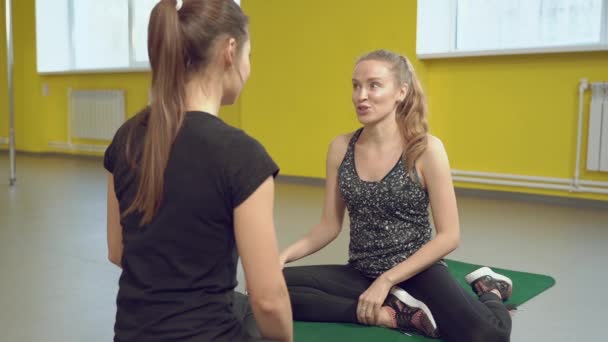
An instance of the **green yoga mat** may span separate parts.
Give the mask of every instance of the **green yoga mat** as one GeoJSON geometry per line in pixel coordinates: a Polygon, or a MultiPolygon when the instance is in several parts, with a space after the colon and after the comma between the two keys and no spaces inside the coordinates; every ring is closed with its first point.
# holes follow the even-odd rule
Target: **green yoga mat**
{"type": "MultiPolygon", "coordinates": [[[[426,341],[439,341],[415,335],[409,336],[393,330],[352,324],[328,323],[294,322],[294,342],[308,342],[337,341],[362,342],[366,341],[381,342],[403,342],[426,341]]],[[[512,279],[514,286],[514,291],[508,302],[519,306],[554,285],[555,281],[552,277],[491,267],[495,272],[503,274],[512,279]]],[[[473,295],[472,291],[465,281],[463,277],[481,266],[450,260],[446,260],[449,266],[450,272],[454,275],[461,285],[473,295]]]]}

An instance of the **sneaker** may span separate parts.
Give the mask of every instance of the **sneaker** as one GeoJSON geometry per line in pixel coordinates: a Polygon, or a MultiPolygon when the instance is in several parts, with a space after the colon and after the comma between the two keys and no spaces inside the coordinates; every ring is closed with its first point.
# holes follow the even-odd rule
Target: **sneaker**
{"type": "Polygon", "coordinates": [[[396,328],[404,332],[411,332],[421,334],[430,337],[435,338],[439,337],[436,323],[428,307],[422,302],[413,297],[403,289],[397,287],[393,287],[383,305],[392,308],[395,312],[395,318],[396,328]]]}
{"type": "Polygon", "coordinates": [[[488,267],[482,267],[473,272],[472,272],[465,276],[466,281],[479,296],[480,296],[493,290],[497,290],[500,292],[503,302],[509,299],[511,295],[513,286],[511,279],[503,275],[498,274],[494,272],[488,267]]]}

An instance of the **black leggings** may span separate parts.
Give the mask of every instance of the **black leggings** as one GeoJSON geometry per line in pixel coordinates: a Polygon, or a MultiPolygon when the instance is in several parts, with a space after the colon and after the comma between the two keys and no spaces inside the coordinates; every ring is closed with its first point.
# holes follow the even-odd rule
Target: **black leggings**
{"type": "MultiPolygon", "coordinates": [[[[498,296],[492,293],[483,294],[478,300],[469,294],[458,284],[445,265],[439,263],[398,285],[417,299],[425,303],[429,308],[437,324],[442,341],[475,342],[479,341],[506,342],[510,340],[511,318],[507,309],[498,296]]],[[[349,265],[322,265],[312,266],[290,267],[283,269],[290,295],[294,319],[304,321],[331,322],[358,323],[356,312],[359,297],[371,284],[374,280],[366,277],[349,265]]]]}

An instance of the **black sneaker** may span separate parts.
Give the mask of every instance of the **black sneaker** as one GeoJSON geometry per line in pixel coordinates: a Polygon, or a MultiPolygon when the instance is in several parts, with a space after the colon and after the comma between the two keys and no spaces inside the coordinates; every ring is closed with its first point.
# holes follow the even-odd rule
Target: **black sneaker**
{"type": "Polygon", "coordinates": [[[395,313],[396,328],[404,332],[421,334],[430,337],[435,338],[439,337],[436,323],[428,307],[422,302],[416,299],[404,290],[397,287],[393,287],[383,305],[393,309],[395,313]]]}
{"type": "Polygon", "coordinates": [[[503,302],[509,299],[512,293],[513,285],[511,279],[503,275],[498,274],[494,272],[488,267],[482,267],[473,272],[472,272],[465,276],[466,281],[479,296],[485,293],[487,293],[493,290],[497,290],[500,292],[503,302]]]}

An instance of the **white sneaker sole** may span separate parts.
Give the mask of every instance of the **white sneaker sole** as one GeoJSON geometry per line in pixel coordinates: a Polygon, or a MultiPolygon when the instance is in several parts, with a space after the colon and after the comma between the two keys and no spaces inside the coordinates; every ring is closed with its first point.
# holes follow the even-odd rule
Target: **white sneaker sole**
{"type": "Polygon", "coordinates": [[[465,276],[465,281],[470,285],[475,281],[480,278],[488,275],[495,279],[499,281],[503,281],[507,283],[512,287],[513,285],[512,280],[507,277],[494,272],[488,267],[482,267],[465,276]]]}
{"type": "Polygon", "coordinates": [[[402,302],[410,307],[422,309],[421,310],[425,313],[429,319],[434,329],[437,329],[437,326],[433,316],[430,310],[426,304],[416,299],[404,290],[398,287],[393,287],[390,292],[392,294],[402,302]]]}

